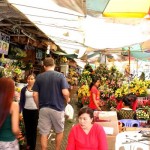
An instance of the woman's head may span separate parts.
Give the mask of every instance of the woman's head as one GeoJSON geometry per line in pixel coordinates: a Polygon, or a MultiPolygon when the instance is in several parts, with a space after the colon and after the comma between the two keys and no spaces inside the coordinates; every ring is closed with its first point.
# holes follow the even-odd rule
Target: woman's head
{"type": "Polygon", "coordinates": [[[89,127],[93,122],[93,116],[94,118],[93,114],[93,110],[87,107],[82,107],[84,108],[81,108],[78,114],[79,123],[83,129],[85,129],[89,127]]]}
{"type": "Polygon", "coordinates": [[[36,75],[32,73],[33,74],[29,74],[27,77],[27,81],[28,85],[32,85],[31,86],[33,85],[35,81],[36,75]]]}
{"type": "Polygon", "coordinates": [[[92,83],[90,85],[90,90],[94,84],[97,88],[100,84],[100,79],[96,77],[93,79],[92,78],[92,83]]]}
{"type": "Polygon", "coordinates": [[[128,96],[126,96],[123,98],[123,102],[124,106],[128,106],[131,107],[131,102],[128,96]]]}
{"type": "Polygon", "coordinates": [[[131,93],[129,94],[128,95],[128,99],[132,102],[136,101],[137,97],[135,94],[131,93]]]}
{"type": "Polygon", "coordinates": [[[14,81],[10,78],[2,77],[4,78],[0,78],[0,128],[1,126],[4,121],[6,117],[9,112],[11,104],[13,100],[15,89],[15,85],[14,81]]]}

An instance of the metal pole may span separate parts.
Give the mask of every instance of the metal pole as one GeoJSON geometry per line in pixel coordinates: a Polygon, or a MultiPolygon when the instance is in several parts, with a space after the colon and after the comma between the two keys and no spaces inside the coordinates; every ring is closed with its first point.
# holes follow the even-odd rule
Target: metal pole
{"type": "Polygon", "coordinates": [[[130,74],[131,70],[130,72],[131,68],[130,70],[131,61],[130,48],[130,46],[128,51],[129,61],[129,76],[130,74]]]}

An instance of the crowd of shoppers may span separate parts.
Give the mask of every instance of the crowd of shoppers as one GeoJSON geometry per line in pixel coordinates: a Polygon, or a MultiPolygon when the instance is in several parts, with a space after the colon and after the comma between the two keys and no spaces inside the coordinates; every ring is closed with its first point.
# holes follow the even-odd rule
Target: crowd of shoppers
{"type": "MultiPolygon", "coordinates": [[[[63,137],[65,115],[64,113],[65,107],[70,100],[69,86],[65,76],[61,73],[54,70],[55,66],[54,59],[50,57],[46,57],[43,63],[44,70],[46,71],[36,76],[36,78],[34,74],[29,74],[27,78],[27,85],[21,89],[20,102],[14,102],[13,100],[15,89],[15,84],[13,80],[9,78],[0,78],[0,150],[18,150],[19,148],[18,142],[16,137],[18,136],[20,131],[19,126],[19,112],[23,114],[27,143],[26,150],[35,150],[36,146],[37,126],[41,137],[41,150],[47,150],[48,146],[48,137],[51,130],[53,128],[56,134],[56,139],[55,137],[56,144],[55,149],[60,150],[61,144],[63,137]],[[20,112],[19,109],[19,104],[20,106],[20,112]]],[[[100,79],[95,79],[92,83],[90,89],[91,94],[89,107],[83,108],[79,111],[78,118],[79,123],[72,128],[69,134],[68,139],[68,143],[66,147],[67,150],[78,150],[82,149],[105,150],[107,149],[106,134],[101,126],[93,122],[93,110],[100,110],[100,94],[98,88],[100,84],[100,79]]]]}

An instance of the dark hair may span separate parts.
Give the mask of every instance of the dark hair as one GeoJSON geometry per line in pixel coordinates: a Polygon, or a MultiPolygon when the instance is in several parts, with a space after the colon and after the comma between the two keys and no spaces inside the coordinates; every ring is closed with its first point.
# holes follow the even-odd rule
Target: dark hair
{"type": "Polygon", "coordinates": [[[52,57],[48,57],[44,59],[46,60],[43,61],[43,65],[46,67],[50,66],[51,67],[55,65],[54,59],[52,57]]]}
{"type": "Polygon", "coordinates": [[[129,94],[128,95],[128,99],[132,102],[134,102],[137,98],[137,96],[135,94],[131,93],[129,94]]]}
{"type": "Polygon", "coordinates": [[[91,83],[89,87],[90,91],[92,87],[98,80],[101,80],[97,77],[93,78],[91,83]]]}
{"type": "Polygon", "coordinates": [[[123,99],[124,105],[127,106],[131,106],[131,102],[128,96],[124,96],[123,99]]]}
{"type": "Polygon", "coordinates": [[[78,114],[78,118],[79,117],[83,114],[85,113],[89,114],[90,118],[93,118],[94,117],[93,112],[93,110],[88,107],[85,107],[81,108],[78,114]]]}
{"type": "Polygon", "coordinates": [[[36,80],[36,75],[33,73],[32,73],[28,75],[27,78],[31,76],[33,76],[36,80]]]}
{"type": "Polygon", "coordinates": [[[14,81],[10,78],[9,78],[4,77],[0,78],[0,128],[4,122],[6,118],[9,113],[11,105],[13,100],[15,89],[15,85],[14,81]]]}

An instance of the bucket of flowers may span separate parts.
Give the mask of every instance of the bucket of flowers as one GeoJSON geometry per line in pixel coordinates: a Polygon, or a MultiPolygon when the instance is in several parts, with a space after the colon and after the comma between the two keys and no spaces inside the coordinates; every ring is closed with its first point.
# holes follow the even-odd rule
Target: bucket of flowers
{"type": "Polygon", "coordinates": [[[89,87],[86,83],[84,86],[83,84],[80,88],[79,86],[78,93],[78,105],[79,103],[82,108],[82,105],[88,105],[89,103],[89,95],[90,97],[89,87]]]}
{"type": "Polygon", "coordinates": [[[109,99],[108,98],[105,104],[107,108],[107,110],[116,110],[117,105],[117,101],[114,95],[111,95],[109,99]]]}
{"type": "Polygon", "coordinates": [[[145,127],[147,124],[148,119],[149,121],[149,113],[146,109],[142,108],[139,108],[136,112],[136,116],[140,123],[141,128],[142,127],[145,127]]]}

